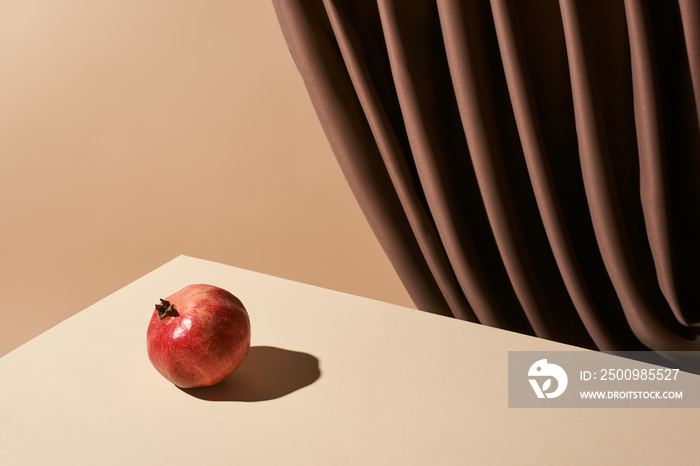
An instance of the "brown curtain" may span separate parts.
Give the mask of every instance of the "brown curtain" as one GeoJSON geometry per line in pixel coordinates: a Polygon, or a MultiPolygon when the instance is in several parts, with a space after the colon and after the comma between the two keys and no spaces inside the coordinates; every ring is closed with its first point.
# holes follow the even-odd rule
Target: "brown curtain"
{"type": "Polygon", "coordinates": [[[700,350],[700,142],[700,3],[696,0],[376,0],[273,0],[282,30],[335,155],[367,219],[419,309],[580,346],[605,350],[700,350]]]}

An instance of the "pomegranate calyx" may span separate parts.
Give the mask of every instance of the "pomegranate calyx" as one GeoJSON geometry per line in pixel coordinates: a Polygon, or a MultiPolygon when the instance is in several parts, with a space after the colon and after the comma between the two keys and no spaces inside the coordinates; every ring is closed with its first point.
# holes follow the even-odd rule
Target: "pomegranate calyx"
{"type": "Polygon", "coordinates": [[[173,304],[166,300],[160,298],[161,304],[156,304],[155,307],[159,319],[163,319],[168,313],[175,315],[179,315],[178,314],[173,304]]]}

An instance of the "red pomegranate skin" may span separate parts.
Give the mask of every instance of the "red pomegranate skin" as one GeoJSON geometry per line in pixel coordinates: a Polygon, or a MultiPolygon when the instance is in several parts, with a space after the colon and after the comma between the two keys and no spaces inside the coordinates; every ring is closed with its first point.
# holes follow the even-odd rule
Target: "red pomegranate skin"
{"type": "Polygon", "coordinates": [[[147,330],[147,350],[149,359],[157,371],[176,386],[183,388],[203,387],[216,384],[224,380],[238,368],[247,356],[250,345],[250,322],[248,314],[241,301],[228,291],[215,286],[203,284],[195,284],[186,287],[161,301],[171,306],[161,319],[158,314],[158,304],[154,311],[147,330]]]}

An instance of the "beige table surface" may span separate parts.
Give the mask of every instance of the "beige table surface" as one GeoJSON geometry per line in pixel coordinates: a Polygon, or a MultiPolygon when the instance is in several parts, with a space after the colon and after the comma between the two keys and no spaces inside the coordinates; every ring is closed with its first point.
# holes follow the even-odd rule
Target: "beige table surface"
{"type": "Polygon", "coordinates": [[[72,317],[0,359],[0,465],[29,464],[199,464],[697,464],[698,409],[509,409],[507,399],[507,350],[565,350],[571,347],[188,257],[180,256],[72,317]],[[242,367],[220,386],[188,393],[171,385],[152,368],[145,352],[145,331],[155,302],[190,283],[208,283],[224,287],[238,296],[249,310],[253,330],[251,354],[242,367]]]}

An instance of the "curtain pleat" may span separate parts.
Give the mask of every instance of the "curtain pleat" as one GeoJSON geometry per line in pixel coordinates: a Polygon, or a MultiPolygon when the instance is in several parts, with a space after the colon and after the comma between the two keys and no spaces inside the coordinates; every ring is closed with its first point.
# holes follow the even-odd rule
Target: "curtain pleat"
{"type": "Polygon", "coordinates": [[[453,315],[434,279],[415,236],[404,233],[412,230],[399,198],[392,184],[343,61],[326,12],[321,1],[305,2],[275,2],[275,9],[292,56],[298,67],[304,70],[304,80],[311,99],[330,144],[360,206],[385,252],[394,266],[403,271],[400,277],[417,306],[442,315],[453,315]]]}
{"type": "Polygon", "coordinates": [[[461,297],[457,286],[453,283],[454,279],[434,221],[421,203],[423,187],[418,194],[414,184],[410,182],[412,178],[405,159],[406,156],[392,129],[371,78],[361,46],[356,40],[357,34],[342,12],[331,2],[324,2],[335,35],[339,38],[341,55],[347,68],[353,85],[390,178],[413,231],[421,232],[414,235],[432,273],[436,278],[438,286],[454,315],[460,318],[471,320],[476,318],[468,303],[461,297]]]}
{"type": "Polygon", "coordinates": [[[663,135],[659,118],[661,111],[658,92],[658,79],[656,75],[655,60],[649,11],[642,0],[625,0],[625,8],[628,27],[631,59],[632,83],[640,172],[640,194],[646,229],[660,287],[677,320],[687,326],[687,321],[682,314],[680,301],[677,293],[670,234],[670,219],[668,213],[668,192],[666,167],[663,148],[663,135]]]}
{"type": "MultiPolygon", "coordinates": [[[[646,251],[633,252],[635,238],[629,236],[645,234],[645,230],[638,228],[634,231],[625,227],[633,221],[635,210],[640,209],[636,198],[624,204],[628,211],[623,213],[623,200],[629,185],[634,185],[634,181],[627,179],[629,171],[616,178],[613,161],[615,157],[623,159],[627,150],[621,143],[610,143],[608,139],[616,137],[608,128],[614,128],[615,120],[608,125],[606,119],[614,119],[614,114],[606,110],[603,100],[602,74],[595,72],[597,66],[608,64],[600,49],[587,51],[583,44],[595,42],[583,35],[597,33],[593,29],[584,27],[594,21],[592,11],[579,11],[581,5],[569,0],[560,0],[568,52],[581,163],[586,194],[598,244],[608,274],[616,291],[633,332],[646,347],[661,348],[664,342],[676,341],[676,349],[686,348],[686,340],[674,337],[674,330],[692,339],[690,332],[681,332],[680,325],[675,325],[665,314],[666,303],[659,303],[660,308],[652,306],[650,294],[659,286],[649,282],[645,288],[640,272],[645,269],[636,267],[635,260],[641,261],[646,251]],[[613,148],[617,149],[617,153],[611,153],[613,148]],[[600,60],[595,62],[591,55],[600,60]]],[[[601,15],[599,11],[594,20],[601,15]]]]}
{"type": "Polygon", "coordinates": [[[568,233],[539,121],[539,114],[531,83],[531,79],[518,20],[518,12],[505,0],[493,0],[491,4],[494,12],[495,25],[517,126],[534,192],[546,233],[564,283],[581,320],[592,339],[600,349],[615,350],[619,348],[604,322],[587,286],[568,233]]]}
{"type": "Polygon", "coordinates": [[[606,350],[700,350],[696,330],[700,325],[700,243],[696,240],[700,234],[700,6],[693,0],[662,1],[640,0],[419,0],[413,1],[273,0],[282,30],[338,162],[365,215],[417,307],[427,311],[581,346],[606,350]]]}

